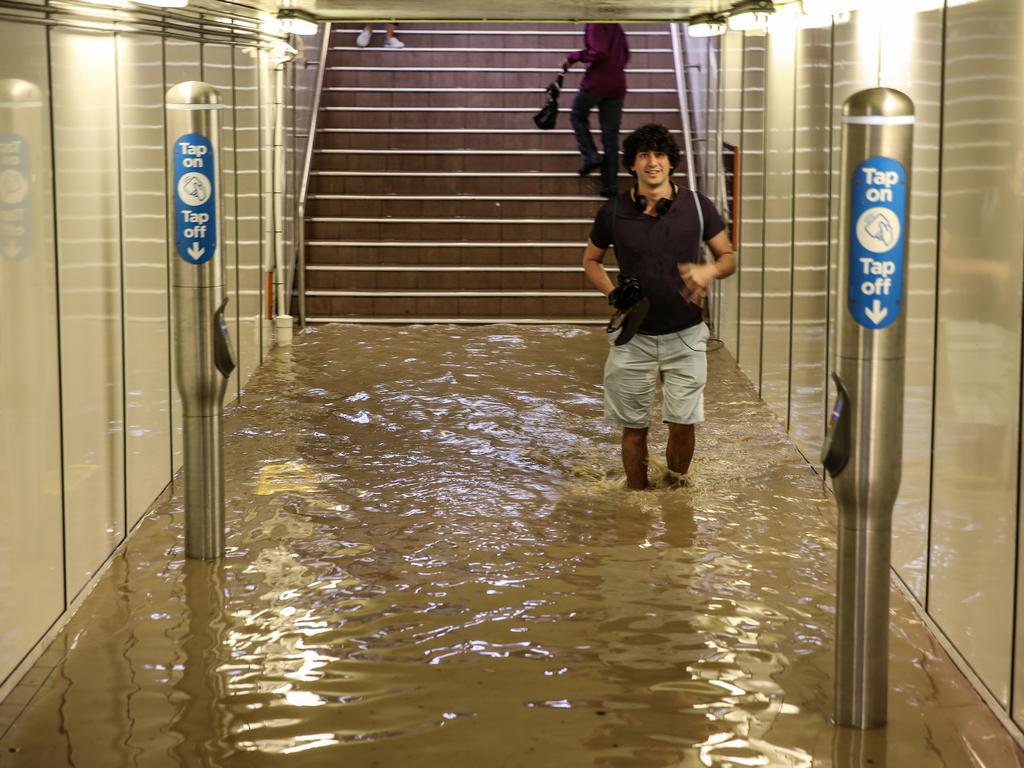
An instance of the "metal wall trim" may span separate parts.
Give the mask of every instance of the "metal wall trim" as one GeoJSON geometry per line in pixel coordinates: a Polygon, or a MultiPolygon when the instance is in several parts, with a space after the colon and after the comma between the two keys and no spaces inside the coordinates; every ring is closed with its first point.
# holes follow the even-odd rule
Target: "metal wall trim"
{"type": "Polygon", "coordinates": [[[118,213],[117,242],[119,254],[118,264],[120,283],[119,297],[120,309],[121,377],[122,455],[121,459],[122,479],[122,518],[123,532],[119,542],[128,539],[128,513],[129,485],[128,458],[129,454],[128,435],[128,401],[126,325],[126,298],[124,224],[124,185],[123,181],[125,148],[122,139],[121,100],[120,83],[121,85],[120,35],[114,34],[113,39],[114,96],[115,106],[115,139],[117,147],[117,201],[118,213]]]}
{"type": "Polygon", "coordinates": [[[52,27],[45,31],[47,87],[47,100],[50,148],[49,168],[51,185],[53,242],[54,306],[56,315],[54,325],[56,344],[57,401],[59,434],[59,459],[61,538],[61,557],[60,564],[62,575],[63,605],[66,616],[69,606],[69,598],[67,584],[67,526],[66,522],[67,500],[66,486],[67,480],[64,468],[66,464],[64,410],[62,381],[64,373],[60,322],[61,316],[61,283],[60,276],[58,192],[57,187],[56,148],[57,144],[54,123],[53,70],[52,61],[53,43],[51,39],[52,27]]]}
{"type": "Polygon", "coordinates": [[[793,59],[792,86],[792,124],[790,208],[791,218],[790,222],[789,303],[789,340],[787,374],[787,397],[785,421],[785,429],[789,434],[792,424],[793,356],[794,348],[795,280],[796,214],[797,197],[796,190],[798,115],[799,91],[799,67],[801,47],[796,44],[793,59]]]}
{"type": "Polygon", "coordinates": [[[679,102],[679,112],[682,128],[687,169],[688,186],[695,192],[699,192],[699,174],[695,172],[687,89],[682,58],[683,54],[681,45],[679,23],[672,22],[669,26],[672,46],[671,50],[673,59],[677,98],[679,102]]]}
{"type": "MultiPolygon", "coordinates": [[[[835,155],[834,151],[835,77],[835,21],[829,26],[829,95],[828,152],[829,156],[827,180],[826,184],[828,205],[826,218],[825,259],[826,282],[825,301],[825,359],[823,389],[824,397],[821,427],[821,433],[824,437],[830,418],[830,383],[829,370],[831,363],[832,347],[830,341],[831,336],[832,316],[832,232],[833,191],[832,184],[835,155]]],[[[822,476],[822,484],[827,486],[828,478],[823,471],[822,476]]]]}
{"type": "Polygon", "coordinates": [[[994,695],[990,691],[955,645],[920,603],[896,571],[891,569],[891,581],[907,600],[929,632],[938,642],[984,702],[1015,741],[1024,749],[1024,732],[994,695]]]}
{"type": "Polygon", "coordinates": [[[314,94],[306,147],[301,176],[301,185],[298,197],[295,225],[296,229],[298,301],[299,327],[305,327],[306,321],[305,290],[305,271],[306,267],[305,248],[305,212],[313,151],[317,131],[318,119],[324,74],[326,67],[328,48],[332,27],[329,22],[323,29],[318,70],[314,88],[314,94]]]}

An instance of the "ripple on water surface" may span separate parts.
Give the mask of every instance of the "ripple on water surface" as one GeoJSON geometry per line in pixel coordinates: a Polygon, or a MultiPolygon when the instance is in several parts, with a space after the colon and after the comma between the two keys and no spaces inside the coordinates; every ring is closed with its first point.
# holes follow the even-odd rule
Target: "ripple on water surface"
{"type": "Polygon", "coordinates": [[[225,419],[229,554],[222,564],[181,561],[181,497],[165,498],[128,548],[121,600],[85,614],[131,632],[86,632],[65,659],[52,696],[62,697],[64,738],[89,752],[75,728],[92,668],[89,652],[104,657],[106,689],[133,705],[133,721],[96,743],[121,744],[126,760],[159,754],[167,765],[404,765],[409,759],[438,766],[806,766],[832,731],[827,721],[833,549],[829,508],[818,479],[800,459],[723,353],[713,354],[706,423],[700,430],[691,487],[679,489],[663,481],[664,428],[652,429],[652,491],[624,491],[616,435],[601,422],[604,333],[569,328],[336,327],[301,333],[291,353],[272,356],[225,419]],[[170,567],[153,552],[170,552],[170,567]]]}

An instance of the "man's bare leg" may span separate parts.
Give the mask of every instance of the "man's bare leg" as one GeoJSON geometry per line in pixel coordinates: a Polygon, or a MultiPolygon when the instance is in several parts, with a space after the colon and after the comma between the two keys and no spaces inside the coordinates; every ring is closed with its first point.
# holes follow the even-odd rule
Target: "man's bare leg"
{"type": "Polygon", "coordinates": [[[627,487],[634,490],[641,490],[646,489],[648,484],[647,473],[648,458],[647,441],[648,428],[627,428],[623,429],[621,446],[622,450],[622,458],[627,480],[627,487]]]}
{"type": "Polygon", "coordinates": [[[666,451],[666,461],[668,469],[681,475],[686,475],[690,467],[695,448],[695,427],[691,424],[686,425],[673,423],[669,423],[669,436],[666,451]]]}

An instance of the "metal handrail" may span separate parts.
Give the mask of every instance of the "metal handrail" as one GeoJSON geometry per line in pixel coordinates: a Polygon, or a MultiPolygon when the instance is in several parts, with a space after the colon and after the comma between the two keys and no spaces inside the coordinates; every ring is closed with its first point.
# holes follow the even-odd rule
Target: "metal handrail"
{"type": "Polygon", "coordinates": [[[676,83],[676,88],[684,137],[685,154],[687,163],[688,186],[695,191],[699,191],[699,182],[695,167],[692,142],[687,92],[680,40],[680,25],[675,22],[669,23],[672,46],[673,63],[676,83]]]}
{"type": "Polygon", "coordinates": [[[298,250],[296,260],[297,269],[299,326],[303,329],[306,325],[305,282],[306,259],[305,254],[305,230],[304,226],[306,202],[313,150],[316,134],[322,86],[328,53],[332,25],[328,22],[324,24],[324,29],[313,100],[299,195],[297,201],[296,219],[297,231],[296,242],[298,250]]]}

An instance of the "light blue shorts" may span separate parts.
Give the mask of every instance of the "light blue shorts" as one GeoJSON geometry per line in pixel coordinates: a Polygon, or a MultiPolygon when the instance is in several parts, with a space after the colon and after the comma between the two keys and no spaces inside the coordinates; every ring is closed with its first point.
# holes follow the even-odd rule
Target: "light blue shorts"
{"type": "Polygon", "coordinates": [[[695,425],[704,421],[703,391],[707,378],[706,342],[710,334],[707,326],[703,322],[679,332],[652,336],[637,334],[627,344],[617,347],[612,344],[618,333],[608,335],[610,348],[604,371],[604,398],[606,419],[613,427],[649,428],[658,380],[663,384],[663,422],[695,425]]]}

